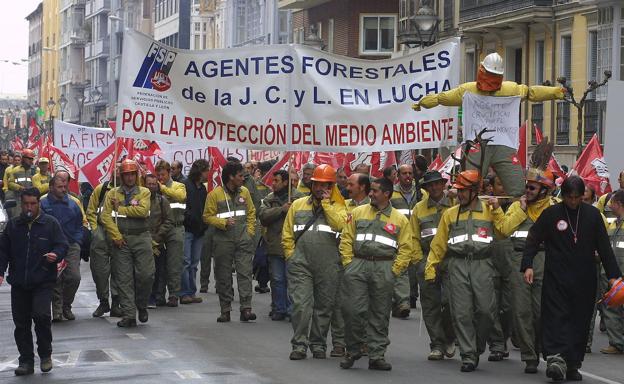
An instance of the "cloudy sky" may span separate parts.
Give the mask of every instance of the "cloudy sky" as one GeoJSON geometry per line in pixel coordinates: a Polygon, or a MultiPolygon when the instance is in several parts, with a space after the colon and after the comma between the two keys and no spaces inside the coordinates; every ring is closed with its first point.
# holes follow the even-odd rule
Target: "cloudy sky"
{"type": "Polygon", "coordinates": [[[21,59],[28,59],[28,23],[25,19],[26,16],[36,9],[41,0],[28,0],[10,1],[4,0],[0,17],[0,97],[4,97],[7,95],[26,95],[27,87],[27,79],[28,67],[26,61],[22,64],[21,59]],[[21,65],[15,65],[11,62],[17,62],[21,65]],[[8,64],[5,60],[9,60],[8,64]]]}

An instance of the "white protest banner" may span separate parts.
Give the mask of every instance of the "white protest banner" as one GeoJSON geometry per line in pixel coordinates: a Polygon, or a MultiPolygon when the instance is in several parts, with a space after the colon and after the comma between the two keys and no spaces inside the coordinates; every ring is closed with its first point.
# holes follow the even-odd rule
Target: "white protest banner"
{"type": "Polygon", "coordinates": [[[419,112],[411,111],[411,104],[429,93],[438,93],[459,85],[459,38],[452,38],[416,53],[388,60],[360,60],[335,55],[304,46],[294,45],[255,46],[221,50],[193,51],[171,48],[135,31],[125,31],[117,119],[118,135],[166,142],[203,143],[207,145],[262,150],[350,152],[396,150],[456,145],[457,139],[456,108],[442,106],[419,112]]]}
{"type": "MultiPolygon", "coordinates": [[[[182,171],[186,176],[190,170],[192,164],[195,160],[202,159],[209,159],[210,155],[209,147],[205,146],[196,146],[180,143],[158,143],[162,151],[161,155],[157,157],[166,160],[170,163],[174,161],[179,161],[183,164],[182,171]]],[[[247,151],[242,149],[226,148],[219,148],[224,157],[234,157],[244,163],[247,161],[247,151]]]]}
{"type": "Polygon", "coordinates": [[[255,161],[259,162],[272,160],[276,159],[281,158],[283,152],[279,151],[266,151],[254,150],[250,150],[249,149],[248,154],[249,161],[255,161]]]}
{"type": "Polygon", "coordinates": [[[608,88],[606,115],[606,123],[605,136],[603,140],[604,146],[604,158],[610,170],[609,175],[611,186],[616,189],[620,184],[620,173],[624,168],[624,151],[622,151],[622,143],[624,143],[624,132],[622,129],[622,122],[624,122],[624,108],[622,108],[620,103],[624,100],[624,81],[610,80],[608,88]]]}
{"type": "Polygon", "coordinates": [[[104,128],[88,127],[69,123],[58,120],[54,120],[54,146],[62,151],[80,168],[95,158],[112,143],[114,142],[115,135],[110,128],[104,128]]]}
{"type": "Polygon", "coordinates": [[[517,150],[519,141],[519,127],[520,97],[516,96],[508,97],[498,97],[478,95],[467,91],[463,96],[462,108],[464,140],[474,140],[477,134],[485,128],[492,131],[484,134],[483,138],[492,138],[491,145],[503,145],[517,150]]]}

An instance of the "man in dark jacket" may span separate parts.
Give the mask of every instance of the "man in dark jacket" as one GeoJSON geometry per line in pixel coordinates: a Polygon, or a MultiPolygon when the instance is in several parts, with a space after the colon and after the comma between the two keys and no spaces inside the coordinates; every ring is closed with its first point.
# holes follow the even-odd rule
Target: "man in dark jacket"
{"type": "Polygon", "coordinates": [[[11,219],[0,237],[0,285],[3,281],[5,270],[9,267],[8,281],[11,286],[11,299],[12,313],[15,329],[14,335],[19,353],[19,365],[14,374],[20,376],[34,373],[34,357],[31,324],[34,320],[39,355],[41,363],[40,367],[42,372],[49,372],[52,368],[52,341],[50,307],[57,274],[56,264],[63,260],[68,248],[68,242],[57,220],[39,210],[40,192],[35,188],[27,188],[21,192],[21,214],[11,219]]]}

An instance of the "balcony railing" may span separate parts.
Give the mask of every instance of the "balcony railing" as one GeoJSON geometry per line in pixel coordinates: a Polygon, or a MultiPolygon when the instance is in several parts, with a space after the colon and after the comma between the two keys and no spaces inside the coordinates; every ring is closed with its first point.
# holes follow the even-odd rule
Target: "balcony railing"
{"type": "Polygon", "coordinates": [[[278,5],[278,9],[307,9],[312,8],[325,3],[329,2],[331,0],[279,0],[278,5]]]}
{"type": "Polygon", "coordinates": [[[73,84],[83,84],[84,82],[84,78],[83,74],[79,71],[69,69],[64,71],[60,72],[60,77],[59,81],[60,85],[68,83],[73,84]]]}
{"type": "Polygon", "coordinates": [[[461,0],[460,5],[460,22],[468,21],[477,19],[525,9],[529,9],[535,7],[548,7],[553,6],[556,2],[556,0],[479,0],[461,0]]]}
{"type": "Polygon", "coordinates": [[[91,0],[86,3],[85,12],[85,19],[96,15],[102,12],[106,12],[110,11],[110,0],[91,0]]]}

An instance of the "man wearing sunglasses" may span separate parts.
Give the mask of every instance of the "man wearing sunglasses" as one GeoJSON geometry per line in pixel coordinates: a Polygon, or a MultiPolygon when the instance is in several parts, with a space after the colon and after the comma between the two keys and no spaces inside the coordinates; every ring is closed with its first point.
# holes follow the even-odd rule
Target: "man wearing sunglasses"
{"type": "Polygon", "coordinates": [[[511,265],[510,283],[511,290],[512,324],[521,353],[521,359],[526,364],[525,373],[536,373],[539,361],[540,308],[542,283],[544,267],[544,252],[542,248],[533,261],[534,275],[534,282],[530,285],[525,283],[520,268],[526,239],[530,228],[545,209],[558,202],[550,195],[555,186],[555,178],[551,170],[543,170],[536,168],[530,168],[526,176],[525,194],[517,201],[511,204],[505,215],[505,220],[500,232],[506,237],[510,237],[513,247],[513,252],[510,259],[511,265]]]}

